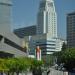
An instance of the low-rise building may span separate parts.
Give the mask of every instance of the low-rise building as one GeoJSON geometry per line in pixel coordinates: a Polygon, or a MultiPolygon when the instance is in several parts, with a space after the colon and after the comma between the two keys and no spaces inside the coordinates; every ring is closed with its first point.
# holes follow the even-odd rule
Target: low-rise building
{"type": "Polygon", "coordinates": [[[29,46],[30,50],[29,54],[30,52],[30,55],[35,55],[36,47],[39,46],[41,50],[41,54],[42,58],[45,56],[49,55],[55,53],[53,52],[61,51],[64,40],[58,38],[54,38],[50,37],[50,34],[44,34],[40,35],[35,35],[30,38],[29,46]]]}
{"type": "Polygon", "coordinates": [[[24,38],[25,36],[29,36],[36,35],[36,25],[32,25],[34,26],[22,27],[24,28],[15,29],[14,32],[19,38],[24,38]]]}

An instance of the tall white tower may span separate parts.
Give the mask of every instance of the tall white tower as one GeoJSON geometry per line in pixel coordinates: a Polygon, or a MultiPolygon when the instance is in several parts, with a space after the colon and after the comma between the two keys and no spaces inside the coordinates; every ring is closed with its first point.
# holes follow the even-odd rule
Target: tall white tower
{"type": "Polygon", "coordinates": [[[55,10],[54,1],[52,0],[44,0],[40,1],[39,11],[37,17],[37,34],[51,33],[50,34],[50,36],[53,37],[57,37],[57,15],[55,10]]]}
{"type": "Polygon", "coordinates": [[[11,7],[12,5],[11,0],[0,0],[0,35],[5,35],[5,34],[10,32],[10,30],[11,26],[10,28],[11,22],[11,7]]]}

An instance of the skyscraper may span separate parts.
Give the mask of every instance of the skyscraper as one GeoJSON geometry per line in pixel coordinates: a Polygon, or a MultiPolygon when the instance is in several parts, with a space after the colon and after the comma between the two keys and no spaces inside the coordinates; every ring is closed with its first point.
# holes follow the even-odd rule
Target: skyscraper
{"type": "Polygon", "coordinates": [[[41,0],[40,3],[39,9],[37,17],[37,34],[41,34],[50,33],[50,36],[53,37],[57,37],[57,15],[55,10],[54,1],[52,0],[41,0]]]}
{"type": "Polygon", "coordinates": [[[52,54],[52,53],[57,51],[61,51],[63,41],[57,37],[57,15],[55,10],[54,1],[55,0],[41,0],[40,3],[39,10],[37,16],[37,26],[36,27],[37,31],[37,35],[32,36],[30,40],[30,47],[31,51],[30,54],[34,54],[35,52],[36,47],[39,46],[41,50],[41,58],[43,58],[43,60],[45,56],[46,58],[45,59],[49,57],[47,56],[51,54],[52,54]]]}
{"type": "Polygon", "coordinates": [[[68,48],[75,48],[75,12],[71,12],[73,13],[69,13],[67,16],[67,40],[68,48]]]}

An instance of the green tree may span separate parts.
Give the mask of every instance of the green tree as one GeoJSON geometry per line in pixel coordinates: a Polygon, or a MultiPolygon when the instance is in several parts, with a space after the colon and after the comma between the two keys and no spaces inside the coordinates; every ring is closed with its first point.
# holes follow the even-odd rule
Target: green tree
{"type": "Polygon", "coordinates": [[[61,51],[55,52],[53,55],[56,61],[54,61],[58,64],[62,63],[62,59],[61,61],[62,56],[64,53],[65,51],[66,53],[67,48],[67,44],[64,42],[62,46],[62,47],[61,51]]]}
{"type": "Polygon", "coordinates": [[[2,72],[9,71],[9,68],[5,65],[6,63],[6,59],[4,59],[0,58],[0,71],[2,75],[4,73],[2,72]]]}
{"type": "Polygon", "coordinates": [[[64,42],[62,46],[62,51],[65,51],[67,48],[67,44],[64,42]]]}
{"type": "Polygon", "coordinates": [[[6,67],[7,66],[9,68],[9,72],[13,73],[11,74],[13,75],[15,71],[17,74],[17,75],[20,73],[18,72],[23,72],[27,70],[28,67],[29,69],[30,62],[28,58],[11,58],[7,59],[6,67]]]}
{"type": "Polygon", "coordinates": [[[20,57],[18,58],[9,58],[3,59],[5,58],[0,58],[0,71],[3,73],[5,71],[9,72],[7,74],[7,75],[11,75],[9,74],[14,75],[14,73],[15,71],[17,75],[19,75],[19,71],[20,73],[24,72],[23,73],[26,71],[28,71],[26,70],[31,68],[31,66],[36,68],[37,67],[41,66],[43,63],[42,61],[37,61],[37,60],[26,57],[20,57]]]}
{"type": "Polygon", "coordinates": [[[58,52],[53,55],[57,56],[58,60],[57,60],[59,64],[64,63],[64,67],[69,71],[73,70],[75,67],[75,48],[69,48],[71,49],[67,49],[64,51],[58,52]]]}
{"type": "Polygon", "coordinates": [[[68,71],[69,69],[69,71],[74,69],[75,67],[75,48],[70,48],[72,49],[67,49],[66,52],[65,50],[61,56],[61,60],[65,65],[64,66],[68,71]]]}
{"type": "Polygon", "coordinates": [[[35,59],[31,60],[31,63],[32,67],[37,67],[42,66],[43,62],[44,61],[39,61],[35,59]]]}

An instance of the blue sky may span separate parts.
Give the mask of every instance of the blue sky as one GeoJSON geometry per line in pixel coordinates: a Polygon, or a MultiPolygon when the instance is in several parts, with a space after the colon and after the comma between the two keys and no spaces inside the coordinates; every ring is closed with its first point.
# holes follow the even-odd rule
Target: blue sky
{"type": "MultiPolygon", "coordinates": [[[[35,25],[36,23],[38,9],[40,0],[13,0],[12,16],[13,18],[13,29],[16,28],[27,27],[25,26],[35,25]]],[[[58,35],[63,38],[66,38],[66,17],[67,13],[69,13],[75,11],[75,0],[54,0],[55,2],[55,6],[57,14],[58,19],[57,17],[58,21],[58,35]]]]}

